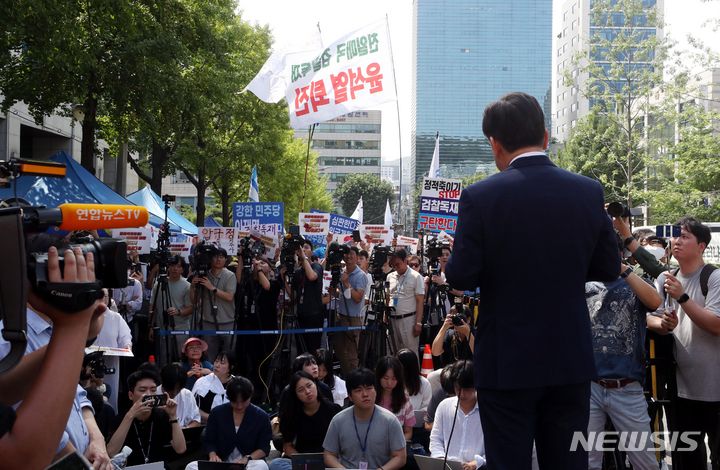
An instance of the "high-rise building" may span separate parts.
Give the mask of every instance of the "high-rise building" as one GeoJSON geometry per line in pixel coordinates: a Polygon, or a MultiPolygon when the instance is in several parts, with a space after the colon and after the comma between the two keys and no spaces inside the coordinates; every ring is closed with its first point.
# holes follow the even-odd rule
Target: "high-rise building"
{"type": "MultiPolygon", "coordinates": [[[[564,143],[569,137],[578,120],[587,115],[594,103],[585,93],[589,77],[586,62],[577,60],[580,55],[602,68],[612,67],[602,47],[596,47],[594,53],[589,53],[594,41],[596,46],[602,46],[598,41],[610,40],[625,31],[627,37],[633,37],[642,40],[655,36],[661,37],[664,31],[648,19],[650,11],[663,13],[664,0],[641,0],[643,13],[634,17],[629,23],[622,13],[615,12],[602,24],[596,24],[592,17],[593,0],[566,0],[561,9],[562,18],[555,42],[556,63],[553,75],[554,86],[551,136],[564,143]],[[630,27],[633,31],[632,35],[626,33],[630,27]]],[[[632,67],[653,67],[649,61],[638,59],[638,55],[647,58],[643,53],[630,58],[632,67]]],[[[626,83],[614,83],[606,85],[621,89],[626,83]]],[[[611,6],[617,2],[611,1],[611,6]]]]}
{"type": "MultiPolygon", "coordinates": [[[[318,153],[318,169],[320,174],[328,177],[327,189],[333,192],[345,177],[351,174],[374,174],[380,177],[381,173],[381,111],[372,110],[353,112],[316,125],[312,138],[311,148],[318,153]]],[[[299,130],[295,129],[295,137],[307,139],[307,130],[299,130]]]]}
{"type": "Polygon", "coordinates": [[[482,132],[482,114],[486,106],[508,92],[522,91],[535,96],[544,108],[548,127],[550,112],[552,26],[552,0],[455,0],[451,3],[432,0],[415,0],[413,10],[413,46],[412,173],[415,181],[419,181],[428,171],[434,148],[436,131],[440,133],[440,172],[442,177],[460,177],[474,174],[494,165],[489,145],[482,132]]]}

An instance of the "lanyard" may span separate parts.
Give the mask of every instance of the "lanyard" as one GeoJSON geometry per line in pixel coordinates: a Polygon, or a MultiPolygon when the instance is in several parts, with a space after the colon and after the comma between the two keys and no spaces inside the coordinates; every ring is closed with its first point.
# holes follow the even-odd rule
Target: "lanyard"
{"type": "Polygon", "coordinates": [[[375,408],[373,408],[373,412],[369,421],[364,440],[364,443],[360,438],[357,426],[354,410],[352,414],[353,418],[353,422],[357,438],[362,451],[364,457],[367,447],[367,441],[369,433],[374,416],[375,412],[375,408]]]}
{"type": "Polygon", "coordinates": [[[146,464],[149,462],[153,431],[154,421],[151,421],[149,437],[148,441],[147,454],[142,444],[137,427],[135,422],[133,422],[134,430],[135,428],[136,435],[142,454],[144,458],[144,463],[146,464]]]}

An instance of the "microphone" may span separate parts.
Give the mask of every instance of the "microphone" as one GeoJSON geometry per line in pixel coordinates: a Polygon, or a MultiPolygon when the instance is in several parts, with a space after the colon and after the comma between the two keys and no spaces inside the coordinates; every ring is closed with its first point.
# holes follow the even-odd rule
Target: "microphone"
{"type": "Polygon", "coordinates": [[[23,207],[23,222],[26,228],[37,230],[43,230],[55,226],[64,231],[77,231],[120,228],[143,227],[148,223],[149,215],[147,208],[128,204],[99,204],[65,203],[56,208],[23,207]]]}

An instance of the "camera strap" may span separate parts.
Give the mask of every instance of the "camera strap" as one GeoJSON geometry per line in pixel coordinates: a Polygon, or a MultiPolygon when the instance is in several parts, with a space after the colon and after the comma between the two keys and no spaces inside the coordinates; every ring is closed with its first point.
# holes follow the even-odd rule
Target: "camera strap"
{"type": "Polygon", "coordinates": [[[41,283],[37,286],[36,293],[45,301],[51,305],[61,310],[68,312],[78,312],[91,306],[97,300],[103,299],[104,295],[100,282],[96,282],[88,283],[53,283],[49,282],[41,283]]]}

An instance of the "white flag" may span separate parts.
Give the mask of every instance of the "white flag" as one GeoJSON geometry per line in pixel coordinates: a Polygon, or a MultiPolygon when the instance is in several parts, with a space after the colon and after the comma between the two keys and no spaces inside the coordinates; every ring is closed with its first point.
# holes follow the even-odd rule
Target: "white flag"
{"type": "Polygon", "coordinates": [[[350,217],[352,219],[358,220],[361,225],[363,222],[363,203],[362,198],[361,196],[356,207],[356,208],[350,217]]]}
{"type": "Polygon", "coordinates": [[[396,99],[395,84],[387,21],[386,18],[361,28],[338,39],[325,48],[319,48],[312,53],[302,52],[273,55],[246,89],[251,91],[264,101],[279,102],[280,89],[285,86],[284,95],[288,104],[291,125],[295,128],[301,128],[358,110],[375,109],[381,104],[396,99]]]}
{"type": "Polygon", "coordinates": [[[440,176],[439,157],[439,131],[436,135],[436,140],[433,154],[428,174],[428,178],[436,178],[440,176]]]}
{"type": "Polygon", "coordinates": [[[389,200],[390,199],[386,200],[386,207],[384,217],[384,225],[387,227],[392,227],[393,223],[391,210],[389,200]]]}

